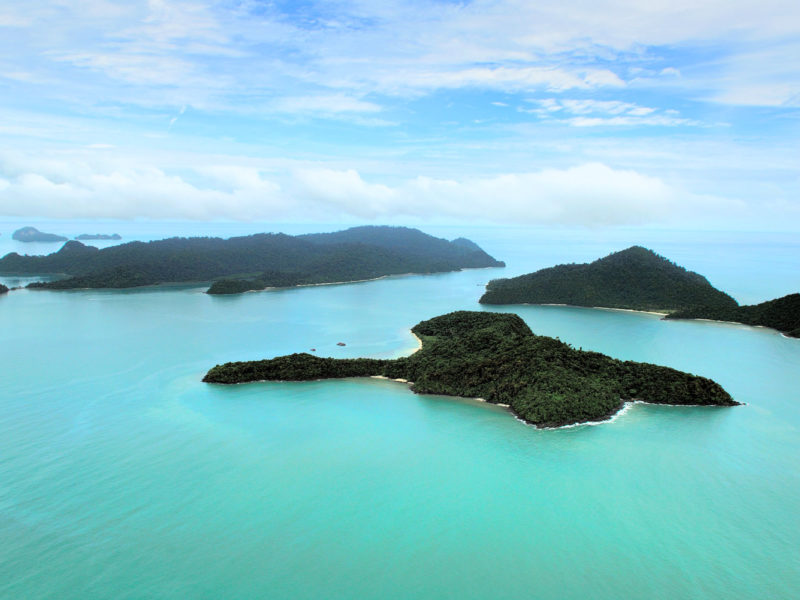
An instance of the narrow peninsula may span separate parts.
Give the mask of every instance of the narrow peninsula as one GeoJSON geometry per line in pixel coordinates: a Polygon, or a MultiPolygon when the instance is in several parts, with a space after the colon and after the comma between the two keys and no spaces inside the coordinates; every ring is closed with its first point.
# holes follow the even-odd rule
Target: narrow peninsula
{"type": "Polygon", "coordinates": [[[212,383],[228,384],[261,381],[295,381],[350,377],[382,376],[411,382],[411,390],[420,393],[481,398],[491,403],[507,405],[519,418],[538,427],[557,427],[607,419],[620,410],[626,401],[639,400],[651,403],[677,405],[733,406],[738,404],[722,387],[710,379],[651,364],[617,360],[599,353],[579,350],[553,338],[535,335],[517,314],[459,311],[421,322],[411,329],[422,342],[422,348],[410,356],[392,360],[322,358],[303,353],[257,361],[228,363],[211,368],[202,381],[212,383]]]}
{"type": "Polygon", "coordinates": [[[668,319],[703,319],[741,323],[747,325],[768,327],[776,330],[790,337],[800,338],[800,294],[796,293],[758,304],[723,308],[697,307],[678,311],[671,313],[664,318],[668,319]]]}
{"type": "Polygon", "coordinates": [[[360,281],[389,275],[439,273],[469,268],[500,267],[505,263],[494,259],[472,242],[462,239],[450,241],[434,237],[415,229],[402,227],[364,226],[337,232],[294,236],[283,234],[259,234],[228,239],[212,238],[174,238],[149,242],[131,242],[100,249],[70,240],[57,252],[46,256],[22,256],[13,252],[0,259],[0,273],[27,274],[66,274],[66,278],[55,281],[29,284],[27,287],[59,290],[85,288],[125,288],[166,283],[211,282],[210,294],[230,294],[275,287],[360,281]]]}
{"type": "Polygon", "coordinates": [[[481,304],[564,304],[578,306],[616,308],[648,311],[669,312],[700,306],[716,308],[736,308],[737,302],[727,294],[714,288],[705,277],[676,265],[653,251],[640,246],[635,246],[587,264],[566,264],[544,269],[514,278],[491,280],[480,300],[481,304]]]}
{"type": "Polygon", "coordinates": [[[42,232],[31,226],[24,227],[13,232],[12,239],[22,242],[60,242],[65,241],[69,238],[55,234],[42,232]]]}

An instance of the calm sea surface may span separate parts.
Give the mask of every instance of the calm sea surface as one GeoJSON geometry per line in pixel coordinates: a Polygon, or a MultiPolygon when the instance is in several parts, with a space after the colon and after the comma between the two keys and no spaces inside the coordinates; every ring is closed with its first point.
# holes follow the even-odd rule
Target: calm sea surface
{"type": "MultiPolygon", "coordinates": [[[[654,362],[713,377],[746,406],[724,409],[635,405],[611,423],[542,432],[520,423],[502,409],[473,401],[412,394],[405,385],[375,379],[222,387],[203,384],[200,377],[213,364],[316,349],[319,355],[393,357],[416,347],[408,329],[420,320],[457,309],[480,309],[477,301],[488,279],[522,273],[561,262],[584,262],[639,242],[696,271],[746,304],[800,291],[800,236],[795,234],[422,228],[448,238],[466,235],[509,265],[505,268],[218,297],[205,296],[201,287],[108,291],[15,291],[0,300],[0,599],[202,598],[341,599],[381,598],[724,599],[797,598],[800,591],[800,342],[766,329],[701,322],[663,322],[655,315],[561,307],[512,307],[536,332],[621,358],[654,362]]],[[[236,235],[264,230],[332,230],[331,226],[89,224],[62,222],[36,224],[41,229],[69,234],[119,231],[127,240],[202,234],[236,235]]],[[[21,245],[9,239],[18,222],[0,224],[0,252],[54,252],[60,244],[21,245]]]]}

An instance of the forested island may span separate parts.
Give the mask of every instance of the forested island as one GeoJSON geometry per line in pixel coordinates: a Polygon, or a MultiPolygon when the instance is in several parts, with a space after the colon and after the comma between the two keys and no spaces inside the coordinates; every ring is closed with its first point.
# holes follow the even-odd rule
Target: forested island
{"type": "Polygon", "coordinates": [[[115,233],[113,234],[81,234],[75,237],[76,240],[84,241],[97,240],[121,240],[122,238],[119,234],[115,233]]]}
{"type": "Polygon", "coordinates": [[[578,306],[618,308],[648,311],[668,312],[702,306],[716,309],[735,308],[738,304],[733,298],[711,286],[705,277],[679,266],[650,250],[640,246],[634,246],[590,263],[558,265],[514,278],[491,280],[480,300],[481,304],[564,304],[578,306]]]}
{"type": "Polygon", "coordinates": [[[699,307],[681,310],[669,314],[664,318],[671,319],[705,319],[735,322],[753,326],[762,326],[775,329],[791,337],[800,338],[800,294],[796,293],[755,305],[738,306],[731,308],[721,308],[699,307]]]}
{"type": "Polygon", "coordinates": [[[45,256],[22,256],[13,252],[0,259],[0,273],[29,274],[64,274],[69,277],[57,281],[32,283],[27,287],[45,289],[124,288],[167,283],[190,282],[213,282],[209,294],[236,293],[249,290],[310,284],[357,281],[391,275],[456,271],[465,268],[495,267],[504,266],[473,243],[462,239],[449,241],[428,235],[418,230],[402,227],[365,226],[332,233],[293,236],[269,233],[229,238],[173,238],[149,242],[132,242],[101,249],[70,240],[58,252],[45,256]]]}
{"type": "Polygon", "coordinates": [[[2,284],[0,284],[0,295],[4,294],[9,292],[9,288],[6,286],[2,284]]]}
{"type": "Polygon", "coordinates": [[[640,246],[634,246],[588,264],[572,264],[560,265],[513,278],[491,280],[480,300],[481,304],[563,304],[576,306],[616,308],[665,313],[665,319],[703,319],[736,322],[748,325],[769,327],[793,337],[800,337],[800,294],[791,294],[781,298],[750,306],[740,306],[734,298],[712,286],[705,277],[677,265],[652,251],[640,246]]]}
{"type": "Polygon", "coordinates": [[[409,381],[413,392],[481,398],[491,403],[508,405],[513,413],[525,421],[538,427],[555,427],[606,419],[621,409],[625,401],[638,400],[659,404],[733,406],[737,404],[724,389],[712,380],[657,365],[617,360],[596,352],[577,350],[557,339],[534,335],[522,319],[515,314],[459,311],[421,322],[411,329],[422,342],[422,348],[410,356],[392,360],[322,358],[303,353],[257,361],[228,363],[212,367],[204,377],[204,382],[228,384],[258,381],[294,381],[349,377],[381,376],[409,381]]]}
{"type": "Polygon", "coordinates": [[[55,234],[42,232],[31,226],[24,227],[13,232],[12,239],[23,242],[58,242],[65,241],[69,238],[55,234]]]}

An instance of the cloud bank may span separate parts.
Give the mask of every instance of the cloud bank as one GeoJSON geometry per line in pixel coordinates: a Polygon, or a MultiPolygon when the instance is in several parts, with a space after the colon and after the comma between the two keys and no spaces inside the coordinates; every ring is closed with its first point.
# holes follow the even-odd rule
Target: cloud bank
{"type": "Polygon", "coordinates": [[[150,165],[84,160],[80,162],[56,157],[44,160],[35,157],[7,155],[0,160],[0,214],[52,218],[170,218],[293,221],[391,221],[399,219],[424,220],[433,217],[449,221],[542,224],[610,225],[668,223],[697,214],[742,209],[736,202],[686,192],[674,188],[659,179],[632,171],[615,169],[599,163],[587,163],[564,169],[547,169],[457,180],[418,177],[402,180],[393,185],[369,182],[355,170],[302,166],[277,174],[252,166],[208,164],[173,174],[150,165]]]}

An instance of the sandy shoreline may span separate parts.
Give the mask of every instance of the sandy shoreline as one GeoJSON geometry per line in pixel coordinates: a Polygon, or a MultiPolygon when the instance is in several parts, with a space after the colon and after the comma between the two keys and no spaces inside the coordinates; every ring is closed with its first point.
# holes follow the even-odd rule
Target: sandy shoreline
{"type": "Polygon", "coordinates": [[[525,303],[523,305],[532,306],[551,306],[568,307],[590,309],[595,309],[613,311],[618,311],[636,313],[664,316],[671,313],[667,312],[638,310],[634,309],[617,308],[597,306],[591,306],[593,307],[566,304],[550,303],[539,304],[525,303]]]}
{"type": "MultiPolygon", "coordinates": [[[[510,411],[510,405],[501,403],[488,403],[484,398],[478,397],[473,398],[471,397],[453,396],[445,395],[449,398],[457,398],[467,400],[471,400],[483,403],[492,404],[502,408],[509,409],[509,412],[516,417],[512,411],[510,411]]],[[[403,378],[391,378],[381,375],[368,376],[373,379],[378,379],[396,382],[405,384],[410,387],[414,382],[408,380],[403,378]]],[[[415,338],[418,347],[414,349],[406,356],[410,356],[422,349],[423,343],[421,339],[412,331],[410,331],[411,335],[415,338]]]]}
{"type": "Polygon", "coordinates": [[[415,339],[418,345],[416,349],[412,350],[412,352],[408,356],[412,355],[422,349],[423,345],[421,338],[420,338],[412,331],[411,330],[411,334],[415,339]]]}
{"type": "Polygon", "coordinates": [[[787,335],[783,332],[775,328],[764,325],[754,325],[733,321],[703,318],[678,318],[669,320],[676,321],[682,321],[689,322],[693,321],[704,322],[714,324],[721,324],[737,326],[741,328],[756,329],[760,329],[769,331],[779,335],[785,338],[794,340],[799,338],[787,335]]]}
{"type": "MultiPolygon", "coordinates": [[[[619,409],[605,418],[601,419],[568,424],[553,427],[541,426],[527,421],[514,412],[509,404],[499,403],[491,403],[480,397],[453,396],[444,394],[419,394],[426,396],[440,396],[444,398],[473,401],[503,408],[517,421],[536,430],[547,431],[563,430],[587,426],[597,426],[612,423],[632,409],[634,405],[638,404],[679,408],[696,408],[701,407],[718,408],[712,405],[686,404],[675,404],[657,403],[640,400],[631,400],[622,402],[619,409]]],[[[417,393],[410,389],[414,382],[401,378],[392,378],[382,375],[372,375],[367,378],[406,384],[412,393],[417,393]]],[[[225,385],[245,385],[256,383],[274,382],[274,380],[257,380],[259,381],[243,382],[225,385]]],[[[329,377],[309,381],[330,381],[329,377]]],[[[361,379],[364,377],[346,377],[341,379],[361,379]]],[[[748,403],[739,403],[743,406],[748,403]]]]}
{"type": "Polygon", "coordinates": [[[613,311],[617,311],[637,313],[654,315],[663,316],[670,314],[669,312],[654,311],[650,311],[631,309],[618,308],[602,307],[590,307],[594,309],[613,311]]]}
{"type": "MultiPolygon", "coordinates": [[[[515,415],[516,419],[536,429],[547,430],[554,430],[569,429],[584,426],[594,426],[601,425],[613,422],[631,410],[634,405],[647,405],[677,408],[700,408],[704,407],[711,408],[720,408],[719,406],[698,404],[672,404],[652,402],[641,400],[629,400],[623,402],[621,408],[606,418],[597,420],[587,421],[554,427],[540,427],[527,422],[515,415]]],[[[740,403],[741,406],[747,403],[740,403]]]]}
{"type": "MultiPolygon", "coordinates": [[[[239,293],[250,293],[274,290],[321,286],[338,285],[377,281],[396,277],[421,276],[454,273],[469,270],[477,270],[503,268],[503,267],[486,266],[488,267],[464,267],[457,270],[426,273],[416,272],[410,272],[398,274],[389,274],[373,278],[357,280],[350,280],[329,282],[302,284],[287,286],[271,286],[256,290],[248,290],[244,292],[236,292],[239,293]]],[[[203,285],[210,285],[214,281],[202,284],[203,285]]],[[[234,294],[216,294],[219,295],[236,295],[234,294]]],[[[144,287],[152,287],[150,286],[141,286],[144,287]]],[[[154,286],[162,284],[154,284],[154,286]]]]}
{"type": "MultiPolygon", "coordinates": [[[[455,396],[444,394],[429,394],[425,393],[419,395],[432,396],[440,396],[451,399],[469,400],[500,407],[509,410],[513,416],[519,420],[519,418],[510,409],[510,405],[501,403],[489,403],[484,398],[478,397],[473,397],[455,396]]],[[[414,382],[401,378],[391,378],[381,375],[368,376],[372,379],[377,379],[401,383],[407,384],[410,387],[414,382]]]]}
{"type": "MultiPolygon", "coordinates": [[[[674,319],[668,319],[674,321],[697,321],[717,324],[736,325],[741,327],[761,329],[769,330],[789,339],[799,339],[787,335],[783,332],[773,327],[762,325],[752,325],[735,321],[703,318],[678,318],[674,319]]],[[[529,306],[549,306],[568,307],[592,309],[611,311],[616,311],[655,315],[664,317],[672,313],[657,311],[648,311],[631,309],[604,307],[599,306],[589,307],[565,304],[548,303],[542,304],[523,303],[522,305],[529,306]]]]}

